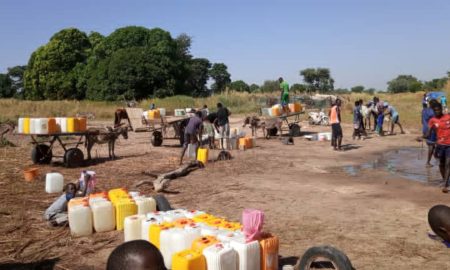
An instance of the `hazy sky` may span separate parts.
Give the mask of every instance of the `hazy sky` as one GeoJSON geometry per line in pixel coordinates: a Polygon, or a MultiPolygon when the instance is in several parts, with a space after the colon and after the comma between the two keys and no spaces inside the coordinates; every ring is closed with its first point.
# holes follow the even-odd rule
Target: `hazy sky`
{"type": "Polygon", "coordinates": [[[191,52],[196,57],[204,57],[213,62],[222,62],[227,65],[234,81],[240,79],[247,82],[260,84],[267,79],[276,79],[281,75],[291,84],[302,81],[298,71],[308,67],[329,67],[338,87],[351,87],[359,84],[380,89],[386,89],[386,82],[400,74],[411,74],[423,80],[445,76],[450,69],[450,0],[311,0],[307,1],[225,0],[220,1],[208,0],[148,1],[80,0],[73,1],[51,0],[0,0],[0,72],[5,72],[7,67],[26,64],[31,53],[39,46],[45,44],[54,33],[64,28],[75,27],[85,32],[96,31],[106,35],[120,27],[132,25],[144,26],[149,28],[160,27],[170,32],[174,37],[184,32],[193,37],[191,52]]]}

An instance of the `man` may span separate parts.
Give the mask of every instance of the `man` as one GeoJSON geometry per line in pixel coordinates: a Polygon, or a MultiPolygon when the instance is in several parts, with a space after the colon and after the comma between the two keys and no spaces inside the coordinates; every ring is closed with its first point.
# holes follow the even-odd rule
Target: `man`
{"type": "Polygon", "coordinates": [[[165,270],[164,260],[162,255],[158,248],[152,244],[147,241],[143,240],[135,240],[133,241],[125,242],[115,248],[108,257],[106,269],[109,270],[123,270],[127,269],[138,270],[165,270]]]}
{"type": "Polygon", "coordinates": [[[435,152],[435,157],[440,160],[439,166],[440,172],[444,182],[444,186],[442,192],[446,193],[449,191],[448,188],[449,183],[448,182],[450,174],[450,115],[443,113],[442,105],[437,102],[432,104],[432,108],[434,112],[435,116],[429,120],[428,125],[429,129],[424,137],[425,138],[429,137],[433,129],[436,133],[437,137],[437,142],[435,152]]]}
{"type": "Polygon", "coordinates": [[[68,201],[75,197],[77,190],[76,184],[72,183],[68,183],[64,188],[64,193],[45,210],[44,217],[49,223],[49,225],[53,226],[57,226],[64,225],[68,220],[68,216],[67,211],[68,201]]]}
{"type": "Polygon", "coordinates": [[[382,136],[384,135],[383,131],[384,113],[384,102],[379,99],[378,97],[374,97],[373,100],[377,109],[377,113],[376,130],[375,128],[376,133],[380,136],[382,136]]]}
{"type": "Polygon", "coordinates": [[[428,217],[428,221],[430,226],[434,233],[440,237],[445,241],[448,243],[450,242],[450,207],[443,205],[435,205],[429,210],[428,217]]]}
{"type": "Polygon", "coordinates": [[[336,152],[336,150],[342,150],[341,146],[342,142],[343,135],[341,125],[340,126],[341,120],[340,112],[341,110],[341,101],[340,99],[336,99],[335,103],[332,107],[330,111],[330,121],[332,129],[332,137],[331,144],[336,152]]]}
{"type": "MultiPolygon", "coordinates": [[[[425,137],[427,133],[429,128],[428,127],[429,120],[434,117],[434,112],[432,108],[431,110],[431,106],[426,103],[422,103],[423,107],[422,112],[422,133],[425,137]]],[[[430,136],[425,138],[426,139],[426,143],[428,147],[428,154],[427,158],[426,167],[431,167],[433,166],[430,162],[434,152],[436,143],[436,134],[433,130],[430,134],[430,136]]],[[[431,104],[436,102],[436,100],[431,100],[430,103],[431,104]]]]}
{"type": "Polygon", "coordinates": [[[199,138],[201,139],[202,135],[203,127],[202,112],[200,111],[196,111],[194,117],[190,118],[188,123],[185,129],[184,136],[184,143],[181,155],[180,161],[180,165],[182,164],[183,158],[186,150],[188,146],[188,144],[192,144],[195,145],[195,156],[197,159],[197,153],[199,138]]]}
{"type": "Polygon", "coordinates": [[[391,105],[386,102],[384,102],[384,105],[385,111],[384,115],[389,115],[391,120],[391,127],[390,134],[393,135],[394,133],[394,127],[396,123],[400,128],[401,130],[401,134],[405,133],[400,122],[399,121],[399,115],[396,109],[391,105]]]}
{"type": "Polygon", "coordinates": [[[281,76],[278,80],[280,84],[281,99],[280,97],[281,104],[283,108],[284,113],[286,113],[286,115],[289,111],[289,106],[288,108],[289,100],[289,85],[281,76]]]}
{"type": "Polygon", "coordinates": [[[207,135],[208,133],[208,141],[210,149],[214,149],[215,147],[215,129],[219,134],[219,130],[216,119],[217,119],[217,113],[215,112],[211,113],[210,113],[205,117],[204,118],[204,129],[206,133],[207,135]]]}
{"type": "Polygon", "coordinates": [[[217,103],[217,109],[218,107],[217,116],[213,124],[218,126],[220,138],[220,142],[221,148],[223,151],[225,149],[224,144],[224,139],[225,137],[225,142],[228,146],[228,140],[230,133],[229,121],[229,117],[231,113],[227,108],[222,105],[222,103],[217,103]]]}

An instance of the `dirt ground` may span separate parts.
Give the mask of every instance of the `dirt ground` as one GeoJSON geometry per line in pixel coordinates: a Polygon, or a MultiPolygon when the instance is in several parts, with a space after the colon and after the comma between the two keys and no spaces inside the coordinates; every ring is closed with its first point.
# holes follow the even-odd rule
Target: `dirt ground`
{"type": "MultiPolygon", "coordinates": [[[[258,139],[256,148],[245,151],[232,151],[233,160],[207,164],[205,169],[195,171],[186,177],[173,181],[165,194],[173,206],[178,208],[199,209],[233,220],[239,221],[243,208],[255,208],[263,210],[266,215],[265,230],[280,236],[280,254],[285,257],[300,256],[311,246],[323,244],[333,245],[346,253],[356,269],[450,269],[448,250],[441,244],[428,238],[427,212],[434,204],[449,204],[450,196],[442,193],[438,187],[408,180],[381,170],[366,170],[358,176],[350,176],[341,168],[346,165],[359,164],[373,159],[381,152],[404,147],[419,146],[414,139],[418,134],[410,130],[409,134],[384,137],[375,137],[362,141],[353,141],[350,136],[351,126],[344,126],[344,142],[348,151],[333,152],[328,142],[308,141],[302,138],[295,138],[295,146],[285,146],[277,139],[258,139]]],[[[11,138],[19,147],[0,147],[0,263],[27,262],[58,258],[56,269],[104,269],[107,258],[112,249],[123,241],[123,232],[96,233],[89,237],[72,238],[68,228],[49,228],[42,218],[44,211],[59,194],[46,194],[44,179],[30,183],[24,182],[22,170],[32,166],[30,158],[31,146],[26,138],[11,138]]],[[[149,194],[154,193],[149,185],[136,189],[132,187],[135,182],[150,178],[142,174],[144,170],[160,173],[176,168],[180,151],[175,140],[165,140],[162,147],[153,148],[149,142],[149,133],[130,133],[128,140],[121,139],[116,147],[116,154],[121,157],[114,161],[107,160],[107,146],[94,146],[93,157],[100,157],[97,163],[83,168],[96,171],[100,190],[123,187],[149,194]]],[[[67,169],[57,163],[39,167],[42,176],[51,171],[62,172],[66,182],[77,180],[82,168],[67,169]]],[[[302,131],[313,132],[331,129],[327,127],[309,127],[307,123],[302,123],[302,131]]],[[[234,117],[232,124],[237,127],[241,122],[234,117]]],[[[209,158],[214,158],[218,153],[213,151],[209,158]]]]}

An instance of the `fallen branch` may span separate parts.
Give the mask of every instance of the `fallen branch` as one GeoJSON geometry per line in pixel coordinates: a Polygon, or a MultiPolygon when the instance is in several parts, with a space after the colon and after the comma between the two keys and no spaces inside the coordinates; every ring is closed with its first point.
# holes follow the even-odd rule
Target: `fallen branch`
{"type": "Polygon", "coordinates": [[[157,176],[157,179],[153,181],[149,180],[144,180],[139,182],[135,184],[135,188],[145,184],[151,184],[153,185],[156,192],[160,192],[164,190],[168,186],[170,181],[179,177],[185,176],[189,174],[190,172],[195,170],[199,168],[203,168],[204,166],[201,162],[195,161],[191,162],[183,165],[177,169],[157,176]]]}

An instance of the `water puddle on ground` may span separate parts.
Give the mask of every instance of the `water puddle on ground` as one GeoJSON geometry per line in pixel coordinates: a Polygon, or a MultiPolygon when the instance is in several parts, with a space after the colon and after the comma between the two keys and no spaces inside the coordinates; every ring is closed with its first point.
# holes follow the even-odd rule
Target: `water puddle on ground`
{"type": "Polygon", "coordinates": [[[362,176],[372,170],[382,170],[401,177],[411,180],[435,185],[439,184],[442,178],[439,172],[438,161],[433,158],[431,163],[435,166],[430,168],[426,168],[425,164],[427,156],[427,148],[406,148],[387,152],[381,155],[376,160],[359,165],[354,165],[344,166],[343,169],[346,173],[352,176],[362,176]]]}

